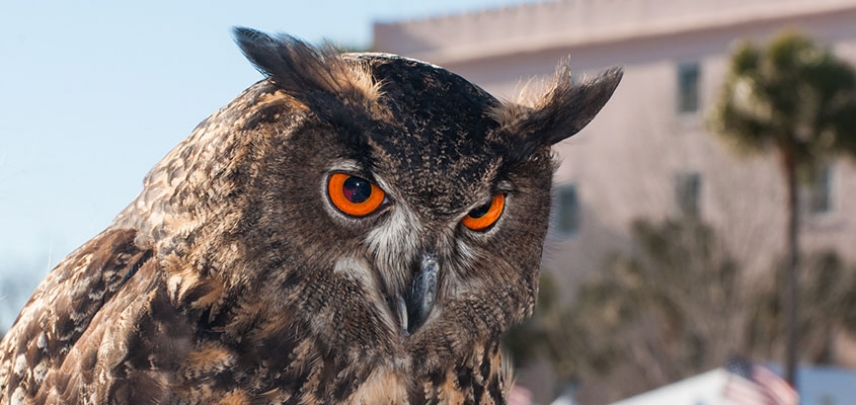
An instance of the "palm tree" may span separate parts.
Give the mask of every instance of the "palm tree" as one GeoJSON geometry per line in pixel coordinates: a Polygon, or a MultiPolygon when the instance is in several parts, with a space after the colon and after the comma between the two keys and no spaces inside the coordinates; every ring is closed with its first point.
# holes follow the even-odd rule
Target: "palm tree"
{"type": "Polygon", "coordinates": [[[772,152],[776,154],[787,192],[786,250],[787,280],[783,294],[785,314],[786,346],[786,379],[793,385],[795,380],[796,350],[797,268],[799,260],[799,220],[798,179],[810,179],[831,156],[842,154],[856,156],[856,74],[851,66],[836,57],[830,50],[817,46],[809,39],[795,32],[787,31],[772,39],[768,45],[761,49],[748,42],[742,43],[732,55],[730,69],[725,80],[722,93],[710,117],[709,123],[712,130],[737,147],[738,151],[758,154],[772,152]]]}

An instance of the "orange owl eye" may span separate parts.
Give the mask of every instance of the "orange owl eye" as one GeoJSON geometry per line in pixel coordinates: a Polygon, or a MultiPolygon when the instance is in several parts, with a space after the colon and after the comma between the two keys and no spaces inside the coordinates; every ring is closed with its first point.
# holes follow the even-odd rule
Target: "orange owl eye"
{"type": "Polygon", "coordinates": [[[368,215],[375,211],[381,206],[385,199],[385,195],[384,191],[374,184],[364,179],[354,176],[342,173],[335,173],[330,176],[328,184],[328,194],[330,199],[334,206],[344,213],[351,216],[360,217],[368,215]]]}
{"type": "Polygon", "coordinates": [[[462,219],[463,225],[472,230],[479,231],[487,229],[497,221],[503,212],[505,200],[505,194],[500,193],[493,196],[491,202],[482,206],[476,208],[469,212],[467,216],[462,219]]]}

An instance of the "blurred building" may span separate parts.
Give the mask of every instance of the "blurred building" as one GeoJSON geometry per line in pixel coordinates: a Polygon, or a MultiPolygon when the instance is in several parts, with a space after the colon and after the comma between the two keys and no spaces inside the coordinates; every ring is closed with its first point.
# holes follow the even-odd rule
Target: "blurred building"
{"type": "MultiPolygon", "coordinates": [[[[556,176],[555,219],[545,263],[571,292],[582,274],[596,270],[607,252],[627,247],[629,226],[635,218],[656,219],[685,212],[696,212],[721,231],[733,253],[752,269],[769,269],[775,255],[784,251],[785,188],[774,158],[737,158],[705,129],[705,113],[712,104],[720,88],[730,50],[740,38],[762,43],[783,28],[794,28],[833,48],[839,55],[856,63],[856,0],[573,0],[541,3],[407,21],[375,23],[373,50],[396,53],[438,64],[469,79],[496,95],[512,100],[530,76],[551,75],[558,61],[570,55],[570,64],[577,78],[617,64],[625,67],[625,77],[609,104],[587,128],[556,148],[563,162],[556,176]]],[[[814,187],[806,187],[802,241],[806,250],[833,247],[852,260],[856,255],[856,181],[853,164],[837,162],[829,166],[814,187]]]]}
{"type": "MultiPolygon", "coordinates": [[[[544,263],[570,297],[581,279],[597,270],[608,252],[629,248],[630,224],[637,218],[659,219],[683,213],[696,213],[716,228],[732,252],[753,274],[766,275],[784,249],[785,186],[774,157],[739,159],[705,128],[705,114],[718,94],[731,50],[740,38],[762,43],[784,28],[798,29],[833,49],[839,55],[856,63],[856,0],[575,0],[539,3],[423,19],[375,23],[373,50],[395,53],[435,63],[461,75],[502,98],[513,99],[529,77],[552,74],[558,61],[570,55],[570,64],[577,78],[617,64],[625,67],[625,77],[609,104],[584,131],[556,147],[562,163],[556,176],[554,219],[544,263]]],[[[853,262],[856,255],[856,171],[852,163],[841,161],[829,165],[815,184],[804,188],[802,242],[805,251],[833,248],[853,262]]],[[[771,282],[771,277],[759,277],[758,282],[771,282]]]]}

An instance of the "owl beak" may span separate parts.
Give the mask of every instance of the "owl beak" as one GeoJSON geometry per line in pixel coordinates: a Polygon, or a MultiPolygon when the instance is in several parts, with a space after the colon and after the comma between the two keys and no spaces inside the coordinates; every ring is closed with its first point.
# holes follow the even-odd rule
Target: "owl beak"
{"type": "Polygon", "coordinates": [[[397,301],[399,320],[403,331],[405,335],[410,335],[419,327],[424,323],[434,306],[437,292],[439,270],[440,268],[438,261],[435,255],[431,254],[424,254],[421,259],[417,275],[413,280],[409,289],[404,297],[399,294],[397,301]]]}

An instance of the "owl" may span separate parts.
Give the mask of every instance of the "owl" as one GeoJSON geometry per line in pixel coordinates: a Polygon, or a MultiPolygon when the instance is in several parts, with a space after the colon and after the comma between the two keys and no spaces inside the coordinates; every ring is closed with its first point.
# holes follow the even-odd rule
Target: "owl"
{"type": "Polygon", "coordinates": [[[511,377],[499,345],[505,331],[532,313],[538,289],[539,263],[548,226],[552,174],[556,165],[550,147],[583,129],[610,98],[623,73],[613,67],[588,81],[572,83],[567,65],[561,63],[553,81],[528,101],[501,102],[470,82],[437,66],[385,53],[343,53],[311,46],[292,37],[236,28],[234,34],[242,53],[266,76],[202,123],[146,175],[142,192],[107,228],[63,260],[40,285],[0,344],[0,397],[7,404],[503,404],[511,377]]]}

